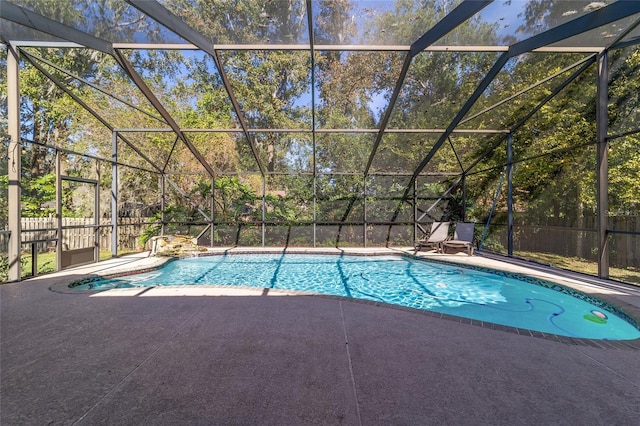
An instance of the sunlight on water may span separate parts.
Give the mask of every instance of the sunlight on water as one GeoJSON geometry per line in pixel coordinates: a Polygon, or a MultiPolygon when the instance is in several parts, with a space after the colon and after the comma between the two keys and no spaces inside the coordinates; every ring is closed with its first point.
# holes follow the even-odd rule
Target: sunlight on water
{"type": "Polygon", "coordinates": [[[640,338],[640,330],[613,313],[586,301],[542,286],[499,275],[457,267],[431,263],[406,257],[390,256],[354,256],[274,254],[191,257],[169,263],[158,271],[94,282],[75,287],[81,289],[105,289],[146,287],[203,285],[256,287],[298,291],[355,298],[387,303],[552,334],[586,338],[619,340],[640,338]]]}

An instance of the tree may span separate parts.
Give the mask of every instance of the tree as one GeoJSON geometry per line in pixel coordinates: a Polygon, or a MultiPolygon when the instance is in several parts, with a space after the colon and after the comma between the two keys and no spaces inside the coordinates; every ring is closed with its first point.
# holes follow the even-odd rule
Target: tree
{"type": "Polygon", "coordinates": [[[638,79],[638,70],[640,70],[640,47],[635,46],[627,49],[613,51],[611,57],[612,64],[611,68],[609,114],[609,120],[610,134],[619,134],[628,133],[627,136],[616,138],[610,141],[609,158],[609,208],[612,213],[618,215],[637,215],[640,211],[640,136],[638,132],[640,128],[640,79],[638,79]]]}

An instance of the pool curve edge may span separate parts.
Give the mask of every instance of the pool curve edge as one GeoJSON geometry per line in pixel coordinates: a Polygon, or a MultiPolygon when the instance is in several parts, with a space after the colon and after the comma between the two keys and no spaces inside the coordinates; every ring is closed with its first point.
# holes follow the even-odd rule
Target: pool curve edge
{"type": "MultiPolygon", "coordinates": [[[[368,253],[325,251],[298,251],[275,249],[256,251],[246,250],[229,252],[203,253],[198,255],[203,257],[242,254],[302,254],[364,256],[396,256],[489,273],[508,278],[513,278],[561,292],[595,305],[618,316],[640,331],[640,308],[614,297],[603,294],[593,296],[564,284],[521,273],[497,269],[444,259],[420,256],[403,251],[393,252],[372,252],[368,253]]],[[[609,349],[625,349],[640,350],[640,338],[629,340],[606,340],[581,338],[545,333],[539,331],[514,327],[425,310],[407,307],[383,302],[291,290],[267,289],[271,292],[293,292],[305,296],[318,297],[384,307],[410,312],[485,328],[569,344],[609,349]]],[[[91,274],[86,277],[70,282],[61,282],[50,285],[49,289],[57,293],[74,294],[92,294],[108,291],[99,289],[78,289],[74,287],[96,281],[134,275],[158,270],[170,263],[183,257],[158,258],[158,264],[141,269],[125,270],[109,274],[91,274]]],[[[237,288],[256,288],[252,287],[233,286],[237,288]]],[[[201,287],[227,287],[207,285],[201,287]]]]}

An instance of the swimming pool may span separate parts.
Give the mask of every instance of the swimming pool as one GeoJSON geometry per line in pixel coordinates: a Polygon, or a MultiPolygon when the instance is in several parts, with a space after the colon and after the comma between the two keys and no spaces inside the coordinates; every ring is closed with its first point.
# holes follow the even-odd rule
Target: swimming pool
{"type": "Polygon", "coordinates": [[[612,340],[627,340],[640,338],[640,330],[617,314],[615,309],[595,299],[560,291],[562,287],[541,281],[534,283],[494,273],[435,263],[404,256],[370,256],[275,254],[235,254],[227,255],[194,257],[172,261],[156,271],[84,283],[73,288],[102,290],[118,288],[200,285],[237,286],[289,290],[354,298],[398,305],[513,327],[572,337],[612,340]]]}

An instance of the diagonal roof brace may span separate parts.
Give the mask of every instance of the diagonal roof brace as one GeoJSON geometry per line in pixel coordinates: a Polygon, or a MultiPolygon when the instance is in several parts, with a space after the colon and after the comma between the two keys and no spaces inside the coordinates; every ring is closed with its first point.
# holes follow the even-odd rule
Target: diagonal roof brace
{"type": "Polygon", "coordinates": [[[205,169],[211,177],[215,177],[215,172],[211,166],[202,155],[199,151],[180,129],[177,123],[148,86],[129,62],[124,56],[120,50],[115,50],[115,57],[118,62],[132,79],[136,85],[177,135],[185,144],[192,153],[205,169]]]}
{"type": "Polygon", "coordinates": [[[211,221],[211,217],[207,213],[201,209],[199,205],[192,200],[187,193],[183,190],[172,180],[166,175],[164,175],[166,180],[179,194],[191,204],[194,209],[204,217],[207,221],[211,221]]]}
{"type": "Polygon", "coordinates": [[[262,175],[265,176],[265,170],[259,155],[254,141],[249,133],[243,112],[234,94],[227,76],[223,68],[217,53],[212,44],[204,35],[190,27],[177,16],[156,1],[146,0],[125,0],[130,4],[153,19],[211,56],[222,79],[226,91],[232,103],[234,110],[246,137],[259,168],[262,175]]]}
{"type": "Polygon", "coordinates": [[[587,62],[592,62],[595,56],[593,54],[560,70],[545,78],[527,87],[487,108],[471,116],[466,118],[459,123],[459,125],[466,123],[498,107],[507,103],[547,82],[552,80],[566,72],[571,70],[587,62]]]}
{"type": "MultiPolygon", "coordinates": [[[[565,88],[576,79],[584,72],[596,61],[596,55],[591,55],[588,59],[579,62],[583,65],[576,70],[564,81],[542,100],[527,114],[511,127],[510,133],[516,132],[525,122],[565,88]]],[[[499,140],[493,144],[466,169],[463,173],[464,175],[468,175],[480,162],[488,156],[501,145],[502,140],[499,140]]]]}
{"type": "MultiPolygon", "coordinates": [[[[536,87],[544,82],[556,77],[567,71],[579,66],[571,75],[542,100],[528,113],[514,124],[510,129],[510,133],[514,133],[531,117],[547,103],[574,81],[594,63],[597,59],[596,53],[589,56],[561,70],[533,85],[504,100],[505,102],[527,91],[531,88],[536,87]]],[[[606,47],[605,51],[616,47],[622,39],[640,24],[640,18],[639,18],[606,47]]],[[[501,142],[495,144],[472,164],[463,174],[468,174],[483,159],[493,152],[499,146],[501,142]]],[[[497,104],[473,116],[462,121],[460,124],[478,116],[491,109],[503,103],[502,101],[497,104]]]]}
{"type": "Polygon", "coordinates": [[[434,145],[431,150],[416,169],[410,182],[409,188],[411,184],[433,157],[438,150],[468,112],[509,59],[536,49],[588,31],[640,12],[640,2],[618,1],[595,11],[510,46],[507,52],[502,54],[490,70],[447,128],[445,132],[434,145]]]}
{"type": "Polygon", "coordinates": [[[154,115],[128,101],[110,92],[96,84],[81,77],[39,56],[21,49],[22,53],[47,65],[82,83],[83,83],[113,99],[118,101],[148,116],[149,117],[166,124],[166,122],[160,117],[154,115]]]}
{"type": "Polygon", "coordinates": [[[510,129],[510,133],[513,133],[518,130],[521,126],[547,103],[562,91],[566,87],[575,80],[593,64],[596,62],[596,55],[592,55],[576,70],[564,81],[558,86],[548,95],[543,99],[528,113],[514,124],[510,129]]]}
{"type": "MultiPolygon", "coordinates": [[[[215,172],[196,148],[180,130],[177,124],[150,89],[133,68],[120,51],[113,49],[110,43],[65,25],[23,8],[14,5],[4,0],[0,0],[3,18],[11,20],[25,26],[42,31],[67,40],[75,42],[113,56],[123,68],[172,129],[183,141],[206,170],[213,177],[215,172]]],[[[110,125],[76,96],[65,90],[79,103],[109,128],[113,129],[110,125]]],[[[131,146],[136,152],[149,161],[143,154],[131,146]]]]}
{"type": "Polygon", "coordinates": [[[415,56],[461,24],[465,22],[489,4],[494,0],[465,0],[435,25],[426,33],[411,45],[410,50],[411,57],[415,56]]]}
{"type": "MultiPolygon", "coordinates": [[[[580,17],[510,46],[507,52],[501,55],[470,97],[465,103],[453,120],[414,172],[403,194],[402,200],[407,198],[416,179],[460,122],[504,66],[510,58],[532,51],[536,49],[588,31],[635,14],[640,13],[640,2],[618,1],[588,14],[580,17]]],[[[395,211],[391,221],[394,222],[399,214],[403,201],[401,201],[395,211]]]]}
{"type": "MultiPolygon", "coordinates": [[[[15,5],[4,0],[0,0],[0,7],[2,11],[2,17],[30,28],[38,30],[49,34],[102,52],[111,55],[120,63],[115,51],[110,43],[86,33],[73,28],[31,11],[15,5]]],[[[28,54],[24,57],[42,73],[70,96],[104,125],[109,129],[113,131],[113,127],[109,123],[58,80],[35,61],[28,54]]],[[[139,155],[151,164],[157,170],[162,172],[156,165],[129,141],[121,135],[120,137],[139,155]]]]}
{"type": "MultiPolygon", "coordinates": [[[[43,67],[37,61],[30,57],[27,53],[24,57],[29,62],[44,75],[68,95],[76,102],[97,119],[101,123],[112,132],[114,131],[114,127],[74,93],[65,85],[43,67]]],[[[119,137],[142,158],[150,164],[155,169],[160,173],[163,172],[157,165],[131,142],[124,135],[120,134],[119,137]]]]}
{"type": "Polygon", "coordinates": [[[403,63],[400,74],[391,97],[389,104],[381,121],[380,127],[372,148],[369,159],[365,168],[364,175],[368,175],[375,156],[378,149],[396,103],[398,98],[412,60],[416,55],[457,27],[465,22],[471,17],[494,0],[465,0],[435,25],[415,42],[411,45],[410,50],[407,54],[403,63]]]}

